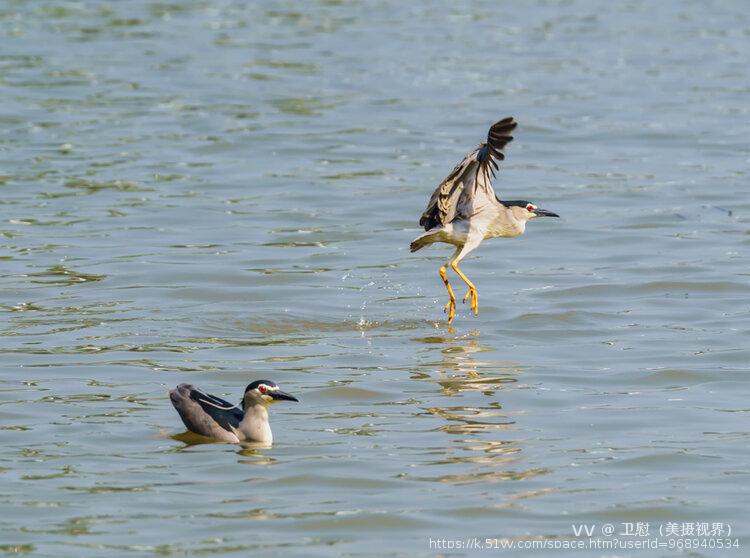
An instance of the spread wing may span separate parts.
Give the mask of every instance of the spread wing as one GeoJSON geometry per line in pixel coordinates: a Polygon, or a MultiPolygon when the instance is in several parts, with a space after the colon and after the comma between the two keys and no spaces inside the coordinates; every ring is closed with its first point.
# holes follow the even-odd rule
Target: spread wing
{"type": "Polygon", "coordinates": [[[456,218],[467,218],[481,210],[489,203],[495,203],[496,196],[492,187],[492,179],[499,168],[498,162],[504,160],[503,148],[514,139],[510,134],[517,124],[511,116],[493,124],[489,131],[487,141],[465,156],[444,181],[437,187],[420,219],[420,224],[426,230],[449,223],[456,218]]]}
{"type": "Polygon", "coordinates": [[[244,416],[244,412],[238,407],[224,400],[193,388],[190,391],[190,398],[197,402],[205,412],[223,428],[232,432],[232,427],[237,428],[244,416]]]}

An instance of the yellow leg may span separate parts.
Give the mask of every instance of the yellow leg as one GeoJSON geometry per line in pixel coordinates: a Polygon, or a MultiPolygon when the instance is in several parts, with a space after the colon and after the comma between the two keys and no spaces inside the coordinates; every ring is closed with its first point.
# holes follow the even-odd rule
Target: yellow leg
{"type": "Polygon", "coordinates": [[[439,272],[442,279],[448,292],[450,299],[446,304],[444,308],[444,312],[448,312],[448,324],[450,324],[454,318],[456,305],[456,300],[454,292],[448,280],[446,272],[447,268],[447,264],[445,264],[439,268],[439,272]]]}
{"type": "Polygon", "coordinates": [[[458,267],[458,262],[451,262],[451,267],[467,285],[469,289],[463,300],[464,304],[471,297],[470,307],[474,312],[476,317],[478,314],[478,295],[476,287],[474,285],[468,278],[458,267]]]}

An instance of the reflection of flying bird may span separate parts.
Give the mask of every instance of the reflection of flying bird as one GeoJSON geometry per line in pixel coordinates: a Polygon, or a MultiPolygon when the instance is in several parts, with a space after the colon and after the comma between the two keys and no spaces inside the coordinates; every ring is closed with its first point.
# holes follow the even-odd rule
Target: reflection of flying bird
{"type": "Polygon", "coordinates": [[[268,419],[268,407],[275,401],[283,400],[298,401],[295,397],[280,390],[279,386],[268,380],[259,380],[248,385],[240,405],[234,405],[222,399],[205,393],[188,384],[181,384],[169,392],[172,403],[190,432],[225,442],[236,443],[245,441],[271,444],[273,439],[268,419]]]}
{"type": "Polygon", "coordinates": [[[412,242],[410,246],[412,252],[437,241],[454,245],[457,249],[448,261],[440,267],[439,272],[450,298],[444,309],[448,314],[448,324],[452,322],[455,313],[456,299],[446,274],[449,265],[467,285],[469,289],[462,302],[470,300],[471,309],[478,315],[478,295],[475,286],[458,267],[458,263],[485,239],[496,237],[514,237],[523,234],[527,220],[541,216],[558,217],[555,213],[541,209],[532,203],[520,200],[502,201],[496,196],[492,187],[492,180],[498,167],[498,162],[504,159],[503,149],[513,138],[510,134],[517,124],[511,116],[495,123],[489,130],[487,141],[466,155],[434,192],[419,222],[426,231],[412,242]]]}

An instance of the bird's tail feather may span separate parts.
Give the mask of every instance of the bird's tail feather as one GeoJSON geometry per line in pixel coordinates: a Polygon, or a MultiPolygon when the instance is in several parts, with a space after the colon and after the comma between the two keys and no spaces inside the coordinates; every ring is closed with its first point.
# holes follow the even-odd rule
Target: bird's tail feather
{"type": "Polygon", "coordinates": [[[415,252],[422,248],[431,244],[436,241],[435,234],[436,236],[436,231],[432,229],[424,233],[413,240],[410,245],[410,251],[415,252]]]}

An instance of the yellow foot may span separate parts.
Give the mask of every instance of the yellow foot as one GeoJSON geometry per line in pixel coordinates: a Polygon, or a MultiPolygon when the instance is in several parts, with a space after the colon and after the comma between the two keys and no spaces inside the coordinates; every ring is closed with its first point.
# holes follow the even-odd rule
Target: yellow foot
{"type": "Polygon", "coordinates": [[[464,303],[471,298],[470,307],[474,312],[475,316],[479,315],[478,314],[478,294],[475,288],[470,288],[463,299],[463,303],[464,303]]]}
{"type": "Polygon", "coordinates": [[[444,306],[444,313],[447,312],[448,314],[448,324],[450,325],[453,319],[455,314],[456,304],[455,299],[451,298],[448,303],[444,306]]]}

